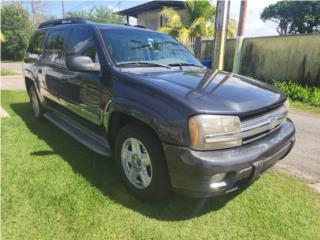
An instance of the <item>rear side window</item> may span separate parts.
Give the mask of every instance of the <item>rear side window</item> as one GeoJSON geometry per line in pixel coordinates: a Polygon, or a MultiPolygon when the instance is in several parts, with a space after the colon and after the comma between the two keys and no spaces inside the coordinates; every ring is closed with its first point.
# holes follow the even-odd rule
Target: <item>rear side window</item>
{"type": "Polygon", "coordinates": [[[64,48],[66,40],[67,39],[70,32],[70,30],[58,30],[50,33],[47,41],[45,45],[45,49],[44,58],[53,63],[59,64],[60,65],[64,65],[65,63],[65,55],[64,48]]]}
{"type": "Polygon", "coordinates": [[[42,53],[42,45],[45,39],[45,34],[47,33],[43,31],[39,31],[35,33],[30,42],[29,47],[27,52],[28,56],[40,56],[42,53]]]}
{"type": "Polygon", "coordinates": [[[68,40],[66,51],[68,55],[76,55],[87,56],[91,58],[93,62],[99,62],[97,54],[97,50],[92,31],[88,29],[73,29],[71,34],[68,40]]]}

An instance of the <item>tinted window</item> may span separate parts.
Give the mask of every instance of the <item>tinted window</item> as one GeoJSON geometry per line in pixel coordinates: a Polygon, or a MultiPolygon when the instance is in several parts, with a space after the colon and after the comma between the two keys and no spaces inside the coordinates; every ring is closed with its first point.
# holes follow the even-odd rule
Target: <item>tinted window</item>
{"type": "Polygon", "coordinates": [[[44,56],[47,59],[51,62],[63,65],[65,64],[65,60],[64,47],[65,42],[68,37],[70,30],[57,30],[59,31],[54,31],[50,33],[49,37],[46,43],[46,48],[44,56]]]}
{"type": "Polygon", "coordinates": [[[43,31],[40,32],[40,31],[35,33],[30,42],[30,44],[28,50],[28,55],[41,55],[42,53],[42,44],[45,38],[45,32],[43,31]]]}
{"type": "Polygon", "coordinates": [[[72,32],[67,44],[67,54],[70,55],[74,55],[89,56],[92,60],[94,62],[98,62],[97,52],[96,47],[94,40],[92,31],[88,29],[74,29],[72,32]]]}
{"type": "Polygon", "coordinates": [[[100,29],[108,50],[114,62],[118,64],[142,61],[160,64],[164,65],[171,64],[186,63],[200,65],[201,64],[186,48],[171,37],[167,35],[151,31],[120,29],[100,29]]]}

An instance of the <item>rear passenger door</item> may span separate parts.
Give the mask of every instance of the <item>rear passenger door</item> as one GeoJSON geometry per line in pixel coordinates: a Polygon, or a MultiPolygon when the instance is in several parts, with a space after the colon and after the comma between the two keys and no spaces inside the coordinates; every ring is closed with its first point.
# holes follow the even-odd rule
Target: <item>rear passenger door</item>
{"type": "MultiPolygon", "coordinates": [[[[103,87],[100,77],[101,77],[99,72],[70,72],[71,77],[64,82],[61,91],[61,97],[67,107],[72,111],[76,113],[90,122],[96,124],[101,124],[101,110],[100,105],[103,87]]],[[[95,65],[100,65],[97,50],[97,41],[92,29],[74,28],[71,33],[66,45],[66,57],[75,55],[82,56],[89,56],[95,65]]]]}
{"type": "Polygon", "coordinates": [[[71,30],[65,29],[55,30],[50,32],[45,45],[45,49],[43,55],[40,60],[38,69],[39,79],[44,96],[54,101],[59,103],[60,92],[61,90],[62,82],[70,77],[65,65],[65,44],[66,40],[69,36],[71,30]]]}

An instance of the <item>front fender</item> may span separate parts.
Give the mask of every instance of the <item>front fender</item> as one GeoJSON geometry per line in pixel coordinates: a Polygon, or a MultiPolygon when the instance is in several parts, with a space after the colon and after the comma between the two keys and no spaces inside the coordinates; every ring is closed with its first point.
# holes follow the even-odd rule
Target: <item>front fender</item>
{"type": "MultiPolygon", "coordinates": [[[[112,100],[105,111],[103,120],[103,124],[108,132],[108,126],[110,118],[114,112],[119,112],[127,115],[142,122],[150,127],[156,132],[158,136],[161,141],[173,144],[181,145],[185,145],[188,141],[188,137],[186,134],[186,124],[183,117],[182,117],[177,110],[171,107],[167,106],[165,111],[159,111],[162,107],[160,105],[159,109],[151,108],[152,104],[148,103],[148,104],[137,101],[127,98],[118,97],[112,100]]],[[[161,102],[157,102],[160,104],[166,104],[161,102]]],[[[152,101],[156,100],[153,97],[152,101]]]]}

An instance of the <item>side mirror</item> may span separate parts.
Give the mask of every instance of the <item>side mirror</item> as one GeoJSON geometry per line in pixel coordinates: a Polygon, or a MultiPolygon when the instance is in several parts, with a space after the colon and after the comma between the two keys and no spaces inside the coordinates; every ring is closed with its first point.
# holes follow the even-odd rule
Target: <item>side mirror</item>
{"type": "Polygon", "coordinates": [[[99,72],[100,70],[100,64],[98,63],[94,63],[89,56],[67,56],[66,59],[66,65],[69,70],[81,72],[87,72],[85,71],[92,72],[99,72]]]}

